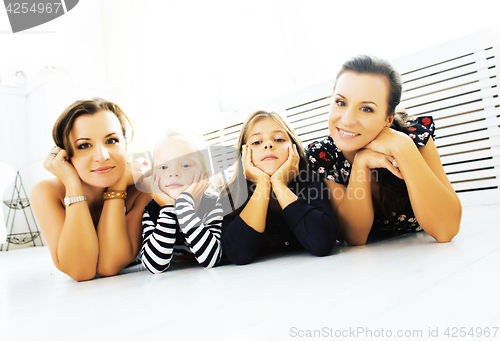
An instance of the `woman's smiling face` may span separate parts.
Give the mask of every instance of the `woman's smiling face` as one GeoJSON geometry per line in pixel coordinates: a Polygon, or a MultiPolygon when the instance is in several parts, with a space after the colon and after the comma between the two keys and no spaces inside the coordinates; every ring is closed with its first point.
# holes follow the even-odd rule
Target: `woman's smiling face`
{"type": "Polygon", "coordinates": [[[385,76],[370,74],[362,74],[351,71],[346,71],[338,78],[334,92],[333,100],[330,107],[329,118],[329,129],[336,146],[345,153],[354,153],[363,148],[378,136],[384,127],[389,126],[392,122],[394,116],[387,116],[389,87],[389,81],[385,76]]]}
{"type": "Polygon", "coordinates": [[[92,186],[104,188],[115,184],[124,174],[126,167],[126,142],[122,132],[122,128],[116,115],[109,111],[102,110],[93,114],[85,114],[76,118],[69,136],[69,140],[74,151],[71,162],[79,175],[82,181],[92,186]]]}
{"type": "Polygon", "coordinates": [[[258,168],[267,174],[272,176],[277,169],[288,159],[289,152],[292,142],[288,134],[282,126],[277,121],[270,117],[261,119],[254,123],[248,133],[246,144],[250,149],[252,154],[252,163],[258,168]]]}

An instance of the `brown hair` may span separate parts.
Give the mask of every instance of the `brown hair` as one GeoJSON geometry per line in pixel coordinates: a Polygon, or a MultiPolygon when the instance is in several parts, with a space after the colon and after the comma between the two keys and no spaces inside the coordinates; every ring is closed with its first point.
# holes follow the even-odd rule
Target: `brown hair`
{"type": "Polygon", "coordinates": [[[74,153],[73,149],[69,141],[69,135],[72,129],[74,122],[79,116],[86,115],[92,115],[100,111],[108,111],[113,113],[118,119],[122,128],[122,133],[125,139],[127,138],[127,127],[130,127],[131,133],[131,141],[133,134],[133,129],[130,121],[126,115],[118,105],[100,98],[95,97],[90,100],[80,100],[75,102],[65,109],[63,113],[59,117],[53,127],[52,136],[54,141],[57,146],[67,151],[69,157],[72,157],[74,153]]]}

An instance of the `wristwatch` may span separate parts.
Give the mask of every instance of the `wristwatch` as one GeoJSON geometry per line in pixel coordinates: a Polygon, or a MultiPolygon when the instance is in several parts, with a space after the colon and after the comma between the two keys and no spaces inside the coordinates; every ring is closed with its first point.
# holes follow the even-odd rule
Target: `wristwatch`
{"type": "Polygon", "coordinates": [[[64,202],[65,206],[70,206],[71,204],[83,201],[87,201],[87,197],[84,195],[80,195],[82,196],[66,197],[64,198],[64,202]]]}

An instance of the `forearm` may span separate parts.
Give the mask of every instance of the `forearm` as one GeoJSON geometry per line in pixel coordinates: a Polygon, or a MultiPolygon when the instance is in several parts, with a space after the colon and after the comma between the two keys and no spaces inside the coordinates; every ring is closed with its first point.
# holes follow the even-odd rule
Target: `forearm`
{"type": "MultiPolygon", "coordinates": [[[[334,209],[334,213],[337,219],[339,227],[339,238],[352,245],[360,245],[365,244],[372,226],[374,217],[374,209],[371,189],[370,170],[361,163],[357,163],[355,158],[350,176],[349,185],[342,194],[339,205],[334,209]]],[[[335,198],[339,193],[335,192],[329,194],[335,198]]]]}
{"type": "Polygon", "coordinates": [[[148,270],[153,273],[161,273],[168,269],[171,261],[176,240],[177,223],[175,219],[174,206],[167,206],[162,208],[156,224],[150,219],[148,212],[145,212],[143,219],[143,242],[141,250],[141,261],[148,270]]]}
{"type": "Polygon", "coordinates": [[[461,205],[457,195],[448,183],[448,186],[441,180],[436,175],[429,166],[416,146],[412,143],[395,149],[393,156],[396,158],[407,187],[411,204],[417,220],[422,228],[430,235],[440,242],[445,242],[450,240],[458,233],[461,217],[461,205]]]}
{"type": "Polygon", "coordinates": [[[335,218],[329,206],[327,196],[307,201],[306,199],[300,198],[285,208],[281,213],[297,238],[302,245],[311,253],[318,256],[324,256],[330,254],[334,247],[338,236],[338,226],[335,218]]]}
{"type": "MultiPolygon", "coordinates": [[[[91,217],[87,201],[82,201],[66,206],[64,223],[57,244],[57,267],[62,271],[69,275],[76,280],[83,280],[95,277],[97,266],[99,247],[94,224],[91,217]]],[[[81,183],[69,184],[66,190],[66,197],[80,196],[84,194],[81,183]]]]}
{"type": "Polygon", "coordinates": [[[177,217],[181,230],[184,235],[189,248],[199,263],[203,266],[209,268],[217,264],[220,260],[222,254],[221,241],[222,207],[219,205],[215,206],[213,210],[207,214],[203,221],[198,216],[194,208],[195,202],[191,196],[183,193],[176,199],[175,208],[177,217]]]}
{"type": "Polygon", "coordinates": [[[76,280],[92,279],[96,275],[99,247],[97,237],[91,216],[86,202],[79,202],[66,207],[66,216],[62,230],[57,245],[57,267],[61,270],[76,280]]]}
{"type": "Polygon", "coordinates": [[[240,218],[248,225],[256,231],[260,233],[264,232],[268,207],[269,203],[269,199],[271,187],[271,183],[267,181],[267,182],[258,183],[254,192],[244,208],[240,214],[240,218]]]}
{"type": "Polygon", "coordinates": [[[243,221],[240,216],[237,216],[233,219],[226,217],[223,220],[222,247],[226,256],[235,264],[241,265],[250,263],[256,256],[262,243],[264,234],[258,232],[243,221]]]}
{"type": "Polygon", "coordinates": [[[272,183],[272,189],[279,203],[281,208],[284,209],[289,205],[297,200],[298,197],[282,182],[281,181],[277,181],[272,183]]]}
{"type": "Polygon", "coordinates": [[[107,276],[115,275],[119,272],[134,259],[136,255],[133,248],[131,237],[127,228],[127,223],[125,214],[126,212],[124,199],[107,199],[104,203],[101,215],[97,229],[97,233],[99,240],[99,251],[98,272],[100,275],[107,276]]]}

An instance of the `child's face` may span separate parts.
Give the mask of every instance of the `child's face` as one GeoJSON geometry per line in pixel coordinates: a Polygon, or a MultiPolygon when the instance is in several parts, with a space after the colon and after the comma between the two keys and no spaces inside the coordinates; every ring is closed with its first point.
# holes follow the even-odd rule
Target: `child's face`
{"type": "Polygon", "coordinates": [[[159,184],[160,189],[174,199],[175,199],[192,184],[195,175],[205,173],[201,166],[197,149],[190,144],[182,141],[178,141],[174,139],[166,139],[157,149],[154,156],[154,182],[160,179],[159,184]]]}
{"type": "Polygon", "coordinates": [[[246,145],[252,150],[252,161],[255,166],[267,174],[272,176],[275,172],[288,158],[289,153],[288,149],[292,144],[291,138],[282,126],[272,118],[268,117],[260,120],[253,124],[252,128],[249,130],[246,145]]]}

